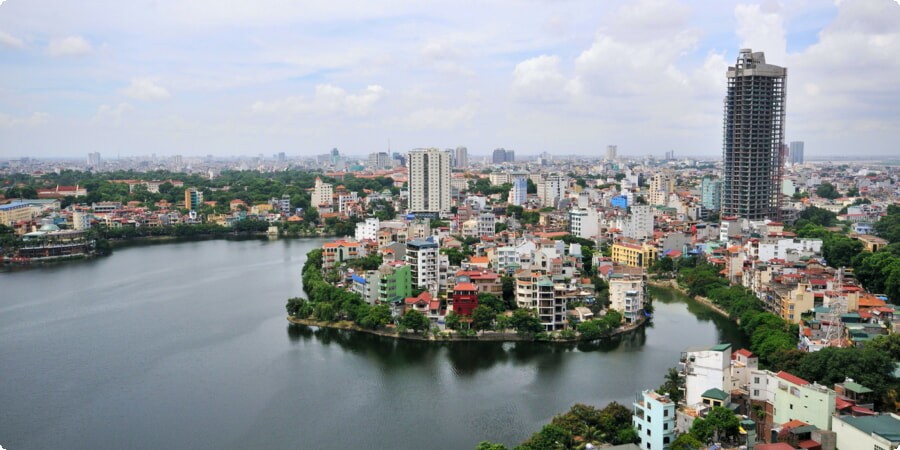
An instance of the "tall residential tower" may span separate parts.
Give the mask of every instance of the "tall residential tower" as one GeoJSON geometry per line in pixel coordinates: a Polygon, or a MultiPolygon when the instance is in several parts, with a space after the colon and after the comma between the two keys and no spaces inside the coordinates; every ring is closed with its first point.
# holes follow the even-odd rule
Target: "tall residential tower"
{"type": "Polygon", "coordinates": [[[753,52],[749,49],[741,49],[736,65],[727,69],[727,94],[724,104],[724,142],[723,146],[724,180],[722,199],[722,215],[740,217],[752,220],[775,219],[779,216],[779,197],[783,169],[784,145],[785,97],[787,69],[766,63],[764,52],[753,52]]]}
{"type": "Polygon", "coordinates": [[[450,166],[450,153],[432,148],[412,150],[408,155],[409,179],[409,212],[418,213],[434,213],[449,212],[451,205],[450,166]]]}

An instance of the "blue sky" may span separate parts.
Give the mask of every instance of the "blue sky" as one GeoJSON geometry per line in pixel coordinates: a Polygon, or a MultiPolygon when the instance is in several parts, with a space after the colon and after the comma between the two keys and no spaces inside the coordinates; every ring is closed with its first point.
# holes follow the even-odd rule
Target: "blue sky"
{"type": "Polygon", "coordinates": [[[726,69],[743,46],[766,52],[768,62],[788,67],[787,140],[804,140],[808,157],[856,154],[894,156],[900,131],[900,60],[900,5],[892,0],[762,2],[649,0],[608,2],[570,0],[309,2],[224,0],[115,2],[97,1],[6,0],[0,4],[0,158],[27,156],[82,156],[94,150],[107,154],[264,154],[315,155],[334,147],[358,155],[386,149],[389,138],[394,152],[419,147],[468,147],[474,154],[487,154],[495,147],[513,148],[521,155],[542,153],[600,155],[607,144],[616,144],[623,155],[660,155],[671,149],[681,156],[714,157],[721,153],[721,109],[726,69]]]}

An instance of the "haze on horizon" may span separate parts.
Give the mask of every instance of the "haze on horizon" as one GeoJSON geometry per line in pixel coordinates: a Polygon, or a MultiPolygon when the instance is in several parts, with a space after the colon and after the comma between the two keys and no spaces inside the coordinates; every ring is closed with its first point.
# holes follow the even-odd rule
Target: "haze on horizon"
{"type": "Polygon", "coordinates": [[[315,155],[334,147],[351,156],[386,150],[404,151],[417,147],[468,147],[471,154],[487,154],[495,147],[514,149],[521,156],[541,153],[601,155],[607,144],[618,144],[620,156],[637,156],[675,150],[676,155],[710,158],[721,154],[725,71],[741,47],[765,52],[767,62],[788,67],[786,141],[805,140],[807,159],[833,155],[895,156],[900,129],[900,57],[900,5],[892,0],[795,1],[754,3],[653,0],[604,2],[539,0],[478,2],[331,1],[319,2],[213,0],[136,2],[31,0],[8,0],[0,3],[0,159],[27,156],[81,157],[95,150],[105,155],[205,155],[262,154],[315,155]]]}

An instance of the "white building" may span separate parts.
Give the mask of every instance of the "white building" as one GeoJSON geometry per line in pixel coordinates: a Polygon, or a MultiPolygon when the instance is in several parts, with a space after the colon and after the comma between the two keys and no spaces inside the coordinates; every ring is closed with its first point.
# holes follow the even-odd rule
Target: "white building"
{"type": "Polygon", "coordinates": [[[88,210],[81,208],[75,208],[72,215],[73,227],[76,230],[86,230],[90,228],[92,215],[88,210]]]}
{"type": "Polygon", "coordinates": [[[610,304],[609,308],[621,312],[626,323],[633,323],[638,320],[642,312],[645,295],[646,285],[643,275],[637,274],[612,273],[609,279],[609,296],[610,304]]]}
{"type": "Polygon", "coordinates": [[[564,198],[568,182],[566,175],[556,174],[550,174],[543,177],[538,187],[538,197],[541,201],[541,205],[545,207],[555,207],[560,199],[564,198]]]}
{"type": "Polygon", "coordinates": [[[324,183],[318,176],[315,180],[314,188],[311,199],[311,207],[318,208],[322,205],[332,205],[333,189],[333,185],[329,183],[324,183]]]}
{"type": "Polygon", "coordinates": [[[858,417],[848,416],[839,416],[834,418],[832,431],[836,433],[836,447],[842,449],[875,449],[892,450],[900,447],[900,416],[892,413],[873,416],[862,416],[858,417]]]}
{"type": "Polygon", "coordinates": [[[633,424],[638,433],[640,441],[638,445],[643,449],[652,450],[657,449],[661,450],[668,448],[675,438],[676,404],[667,396],[658,394],[652,390],[645,390],[638,397],[633,405],[633,424]]]}
{"type": "Polygon", "coordinates": [[[513,172],[511,175],[512,188],[509,193],[508,203],[512,205],[521,206],[527,203],[527,178],[528,174],[524,172],[513,172]]]}
{"type": "Polygon", "coordinates": [[[685,379],[685,405],[693,405],[701,403],[701,395],[711,389],[724,390],[731,382],[730,368],[732,351],[730,344],[720,344],[709,348],[683,352],[681,358],[682,372],[685,379]]]}
{"type": "Polygon", "coordinates": [[[648,205],[635,205],[630,207],[630,213],[624,222],[623,235],[628,238],[639,240],[647,239],[653,235],[653,228],[654,224],[653,213],[653,207],[648,205]]]}
{"type": "Polygon", "coordinates": [[[657,205],[664,206],[668,204],[669,196],[670,194],[674,193],[675,185],[673,176],[667,173],[658,173],[651,177],[649,191],[649,201],[651,205],[657,205]]]}
{"type": "Polygon", "coordinates": [[[413,150],[408,153],[409,180],[409,212],[427,212],[432,213],[449,212],[451,207],[450,168],[450,153],[432,148],[431,149],[413,150]]]}
{"type": "Polygon", "coordinates": [[[438,261],[439,247],[433,240],[417,239],[415,240],[407,241],[406,260],[411,267],[412,288],[426,289],[435,294],[439,286],[439,272],[438,261]]]}
{"type": "Polygon", "coordinates": [[[776,239],[759,242],[757,255],[751,255],[762,261],[769,261],[776,258],[784,260],[796,260],[800,257],[805,256],[821,256],[823,240],[819,239],[795,239],[785,238],[783,239],[776,239]]]}
{"type": "Polygon", "coordinates": [[[598,236],[599,232],[599,218],[596,210],[591,207],[586,209],[574,209],[569,212],[569,225],[571,234],[581,238],[590,239],[598,236]]]}
{"type": "Polygon", "coordinates": [[[496,216],[492,213],[480,213],[477,219],[477,233],[479,237],[491,236],[495,234],[495,230],[496,216]]]}
{"type": "Polygon", "coordinates": [[[355,237],[356,241],[360,242],[364,240],[377,240],[377,234],[380,227],[380,223],[378,218],[368,218],[363,222],[357,223],[356,226],[355,237]]]}

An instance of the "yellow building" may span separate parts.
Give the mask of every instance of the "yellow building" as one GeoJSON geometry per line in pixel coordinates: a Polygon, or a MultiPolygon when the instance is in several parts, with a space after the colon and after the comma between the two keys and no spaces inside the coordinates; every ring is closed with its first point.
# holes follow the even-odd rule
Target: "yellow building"
{"type": "Polygon", "coordinates": [[[782,299],[781,306],[781,315],[783,319],[791,323],[800,323],[802,314],[813,309],[815,301],[813,292],[808,289],[808,285],[804,284],[800,284],[797,288],[792,291],[782,299]]]}
{"type": "Polygon", "coordinates": [[[655,247],[645,244],[641,245],[628,243],[617,243],[612,246],[612,260],[616,263],[628,266],[637,267],[649,268],[657,258],[658,251],[655,247]]]}
{"type": "Polygon", "coordinates": [[[29,221],[33,219],[35,214],[35,209],[30,204],[24,203],[9,203],[11,204],[0,205],[0,224],[10,226],[20,221],[29,221]]]}

